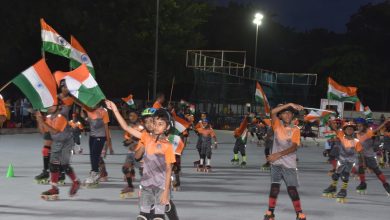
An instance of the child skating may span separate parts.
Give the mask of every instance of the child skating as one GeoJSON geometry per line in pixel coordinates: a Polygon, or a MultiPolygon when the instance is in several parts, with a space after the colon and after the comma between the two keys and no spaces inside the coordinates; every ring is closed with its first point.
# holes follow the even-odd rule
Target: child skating
{"type": "Polygon", "coordinates": [[[264,220],[274,220],[275,216],[274,212],[276,207],[277,198],[279,194],[281,182],[284,181],[287,187],[288,193],[292,201],[296,214],[296,220],[306,220],[305,214],[303,214],[299,195],[297,190],[298,184],[296,152],[300,143],[300,129],[293,124],[293,120],[294,114],[304,109],[303,107],[297,104],[289,103],[290,104],[279,105],[271,111],[272,125],[274,133],[274,139],[271,156],[270,154],[267,159],[271,165],[271,184],[269,198],[269,206],[264,216],[264,220]]]}
{"type": "Polygon", "coordinates": [[[202,139],[201,141],[200,152],[200,163],[198,166],[197,171],[206,172],[210,172],[211,170],[211,162],[212,150],[213,146],[217,145],[217,139],[214,131],[211,127],[208,120],[205,118],[202,122],[202,127],[197,129],[202,139]],[[212,140],[214,140],[214,143],[212,143],[212,140]]]}
{"type": "Polygon", "coordinates": [[[332,176],[332,182],[330,186],[323,191],[323,196],[330,197],[336,197],[337,202],[343,203],[346,202],[348,184],[351,172],[353,167],[356,162],[357,154],[358,153],[362,152],[362,146],[358,139],[355,139],[354,134],[356,130],[356,125],[352,122],[346,122],[342,127],[343,133],[338,133],[338,140],[334,146],[338,153],[338,165],[335,172],[332,176]],[[342,186],[339,192],[336,195],[338,181],[341,177],[342,182],[342,186]]]}
{"type": "Polygon", "coordinates": [[[60,169],[62,168],[72,181],[73,182],[69,192],[69,196],[74,196],[77,192],[80,186],[80,182],[74,173],[73,169],[70,165],[71,150],[74,144],[73,139],[70,128],[68,125],[68,122],[65,117],[60,114],[61,110],[61,107],[56,105],[48,108],[48,113],[51,115],[44,120],[39,110],[36,114],[38,124],[40,128],[43,128],[49,131],[53,142],[51,150],[50,161],[50,183],[52,186],[52,188],[42,193],[41,197],[46,200],[54,200],[58,199],[59,191],[58,186],[58,182],[60,175],[60,169]]]}
{"type": "Polygon", "coordinates": [[[355,121],[358,130],[356,135],[361,144],[363,148],[363,156],[359,162],[359,168],[358,170],[360,182],[359,186],[356,187],[357,192],[364,195],[367,188],[367,185],[365,179],[365,167],[373,171],[381,182],[386,191],[387,194],[390,195],[390,186],[385,177],[383,173],[379,168],[376,159],[376,153],[374,147],[374,142],[375,134],[385,126],[390,121],[387,120],[375,130],[371,129],[368,125],[366,119],[362,118],[357,118],[355,121]]]}
{"type": "Polygon", "coordinates": [[[236,141],[233,150],[233,154],[234,152],[233,158],[230,162],[234,165],[239,165],[242,167],[245,167],[247,163],[246,160],[246,147],[248,132],[247,125],[248,127],[249,120],[247,116],[246,115],[240,124],[239,128],[236,128],[233,134],[236,139],[236,141]],[[240,152],[242,157],[242,160],[241,165],[239,161],[239,157],[238,153],[240,152]]]}
{"type": "Polygon", "coordinates": [[[154,125],[152,134],[145,132],[140,132],[128,126],[123,118],[120,114],[115,104],[110,101],[106,101],[107,107],[113,111],[121,127],[130,134],[140,139],[140,143],[139,147],[135,152],[135,157],[137,160],[144,159],[144,166],[143,175],[141,179],[140,200],[139,199],[140,213],[137,217],[137,220],[149,220],[147,219],[160,220],[165,219],[165,213],[166,205],[170,203],[170,190],[171,184],[172,164],[176,161],[172,144],[167,139],[170,129],[174,127],[174,123],[172,117],[166,110],[162,109],[157,110],[154,115],[153,120],[154,125]],[[154,206],[154,213],[151,215],[151,207],[154,206]]]}

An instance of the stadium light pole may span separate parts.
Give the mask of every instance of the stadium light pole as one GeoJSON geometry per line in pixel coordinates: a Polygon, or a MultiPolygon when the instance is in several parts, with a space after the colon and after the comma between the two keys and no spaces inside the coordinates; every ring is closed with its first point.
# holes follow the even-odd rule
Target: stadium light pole
{"type": "Polygon", "coordinates": [[[257,57],[258,41],[258,31],[259,27],[262,23],[262,20],[264,16],[260,13],[256,13],[254,18],[253,23],[256,24],[256,34],[255,47],[255,51],[254,66],[256,69],[257,65],[257,57]]]}
{"type": "Polygon", "coordinates": [[[158,39],[159,21],[159,0],[157,0],[156,5],[156,22],[155,39],[155,46],[154,63],[153,80],[153,99],[156,99],[157,87],[157,77],[158,59],[158,39]]]}

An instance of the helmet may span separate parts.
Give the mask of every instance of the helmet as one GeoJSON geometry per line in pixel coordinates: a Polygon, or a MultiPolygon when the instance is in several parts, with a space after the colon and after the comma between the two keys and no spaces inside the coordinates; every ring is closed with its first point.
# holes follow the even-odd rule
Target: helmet
{"type": "Polygon", "coordinates": [[[152,117],[156,111],[156,109],[154,108],[147,108],[143,110],[141,114],[141,117],[144,118],[148,117],[152,117]]]}
{"type": "Polygon", "coordinates": [[[356,118],[355,121],[356,124],[360,124],[367,125],[368,124],[366,119],[362,118],[356,118]]]}
{"type": "Polygon", "coordinates": [[[209,121],[206,117],[203,121],[202,119],[202,122],[209,123],[209,121]]]}
{"type": "Polygon", "coordinates": [[[345,122],[342,127],[343,131],[344,130],[348,127],[352,127],[355,131],[357,129],[356,124],[354,122],[350,121],[349,122],[345,122]]]}

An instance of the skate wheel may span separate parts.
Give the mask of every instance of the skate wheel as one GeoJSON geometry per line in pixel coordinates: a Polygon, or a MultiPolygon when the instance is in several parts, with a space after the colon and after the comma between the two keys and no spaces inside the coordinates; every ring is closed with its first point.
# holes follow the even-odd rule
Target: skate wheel
{"type": "Polygon", "coordinates": [[[59,196],[57,195],[41,195],[41,198],[45,200],[46,201],[52,201],[60,199],[59,198],[59,196]]]}
{"type": "Polygon", "coordinates": [[[179,186],[175,187],[173,187],[173,191],[180,191],[181,189],[181,187],[179,186]]]}

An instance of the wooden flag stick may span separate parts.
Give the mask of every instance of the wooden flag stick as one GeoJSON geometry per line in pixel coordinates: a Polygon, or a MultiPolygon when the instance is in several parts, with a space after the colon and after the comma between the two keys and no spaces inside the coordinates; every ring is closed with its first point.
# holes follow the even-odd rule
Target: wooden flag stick
{"type": "Polygon", "coordinates": [[[173,91],[175,79],[175,77],[174,75],[172,82],[171,90],[170,93],[169,104],[167,105],[170,105],[172,98],[173,91]]]}
{"type": "Polygon", "coordinates": [[[321,109],[314,108],[304,107],[304,109],[311,110],[321,111],[326,112],[334,113],[336,112],[332,111],[321,109]]]}
{"type": "Polygon", "coordinates": [[[12,83],[12,80],[8,82],[0,88],[0,93],[2,91],[8,86],[12,83]]]}

